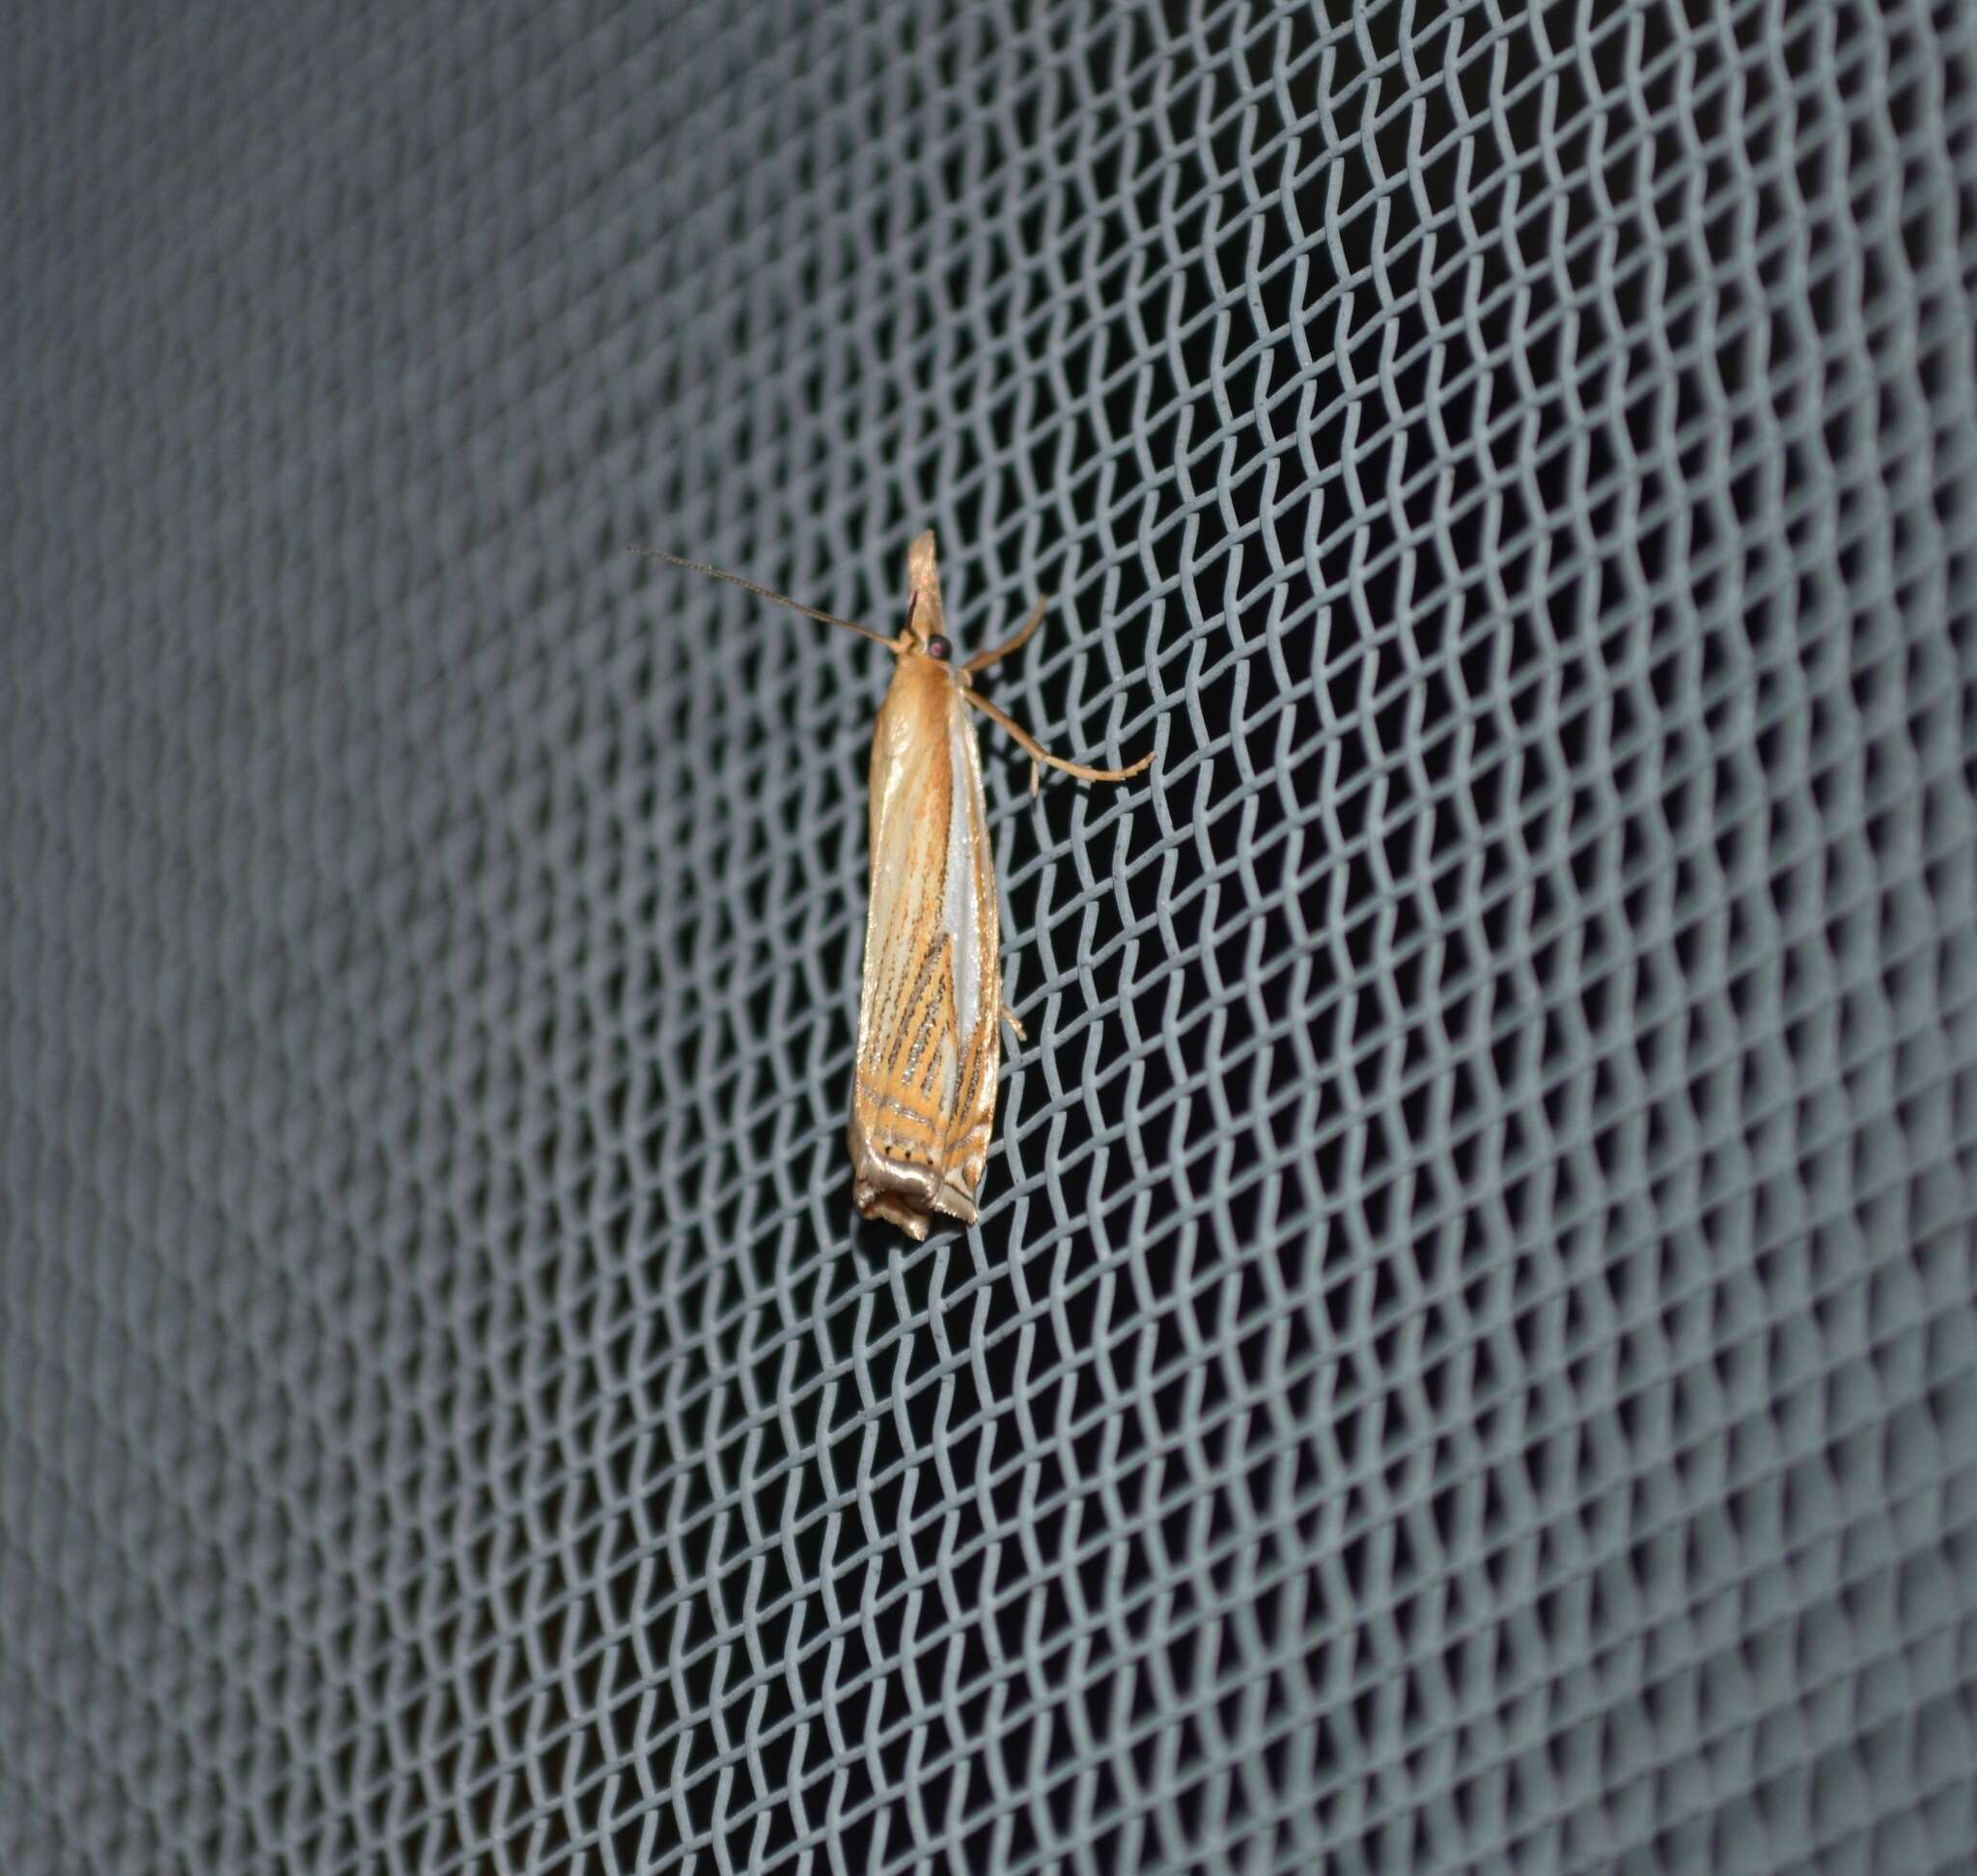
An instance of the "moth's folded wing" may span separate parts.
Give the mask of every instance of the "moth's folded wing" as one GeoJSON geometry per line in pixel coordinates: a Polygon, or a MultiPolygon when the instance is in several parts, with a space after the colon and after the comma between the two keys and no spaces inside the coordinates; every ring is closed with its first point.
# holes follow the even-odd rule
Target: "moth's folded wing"
{"type": "Polygon", "coordinates": [[[947,1134],[942,1151],[944,1181],[935,1202],[942,1212],[972,1222],[991,1137],[997,1087],[1001,996],[999,970],[999,916],[985,805],[972,722],[959,700],[950,728],[952,791],[942,922],[951,938],[950,958],[958,1050],[957,1069],[947,1107],[947,1134]]]}
{"type": "Polygon", "coordinates": [[[940,1205],[960,1053],[951,962],[954,941],[945,922],[953,794],[945,712],[901,710],[918,700],[888,698],[874,750],[871,884],[849,1140],[854,1171],[854,1195],[861,1211],[913,1228],[900,1214],[929,1218],[940,1205]]]}

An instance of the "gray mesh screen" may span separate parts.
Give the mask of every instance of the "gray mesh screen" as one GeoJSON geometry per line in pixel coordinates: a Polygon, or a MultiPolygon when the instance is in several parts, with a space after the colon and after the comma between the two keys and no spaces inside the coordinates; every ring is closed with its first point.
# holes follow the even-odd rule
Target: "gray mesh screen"
{"type": "Polygon", "coordinates": [[[18,1871],[1449,1870],[1948,1870],[1977,1856],[1977,1202],[1975,14],[1963,4],[1262,5],[243,6],[34,8],[4,60],[6,624],[0,720],[0,1869],[18,1871]],[[865,889],[865,752],[886,660],[863,643],[628,556],[637,542],[695,552],[891,629],[910,533],[937,526],[957,633],[979,646],[1048,587],[1056,611],[995,694],[1064,753],[1160,765],[1122,790],[1046,784],[985,732],[1011,996],[1032,1038],[1006,1067],[982,1224],[916,1246],[853,1216],[844,1137],[865,889]]]}

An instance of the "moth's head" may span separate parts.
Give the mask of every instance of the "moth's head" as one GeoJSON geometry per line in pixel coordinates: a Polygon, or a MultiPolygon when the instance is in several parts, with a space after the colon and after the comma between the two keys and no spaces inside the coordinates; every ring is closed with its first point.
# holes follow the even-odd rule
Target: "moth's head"
{"type": "Polygon", "coordinates": [[[934,533],[929,528],[913,540],[908,551],[909,606],[908,627],[916,651],[946,663],[953,656],[951,642],[946,635],[937,566],[934,533]]]}

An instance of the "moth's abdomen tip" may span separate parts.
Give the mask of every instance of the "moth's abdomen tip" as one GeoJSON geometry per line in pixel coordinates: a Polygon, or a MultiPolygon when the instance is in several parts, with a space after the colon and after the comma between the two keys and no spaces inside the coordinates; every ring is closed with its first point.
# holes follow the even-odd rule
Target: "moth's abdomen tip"
{"type": "Polygon", "coordinates": [[[934,531],[929,527],[914,538],[908,549],[908,565],[909,578],[916,587],[930,581],[935,576],[937,563],[934,531]]]}
{"type": "Polygon", "coordinates": [[[905,1232],[916,1242],[924,1242],[931,1220],[930,1216],[894,1191],[874,1188],[863,1180],[854,1185],[854,1200],[861,1215],[868,1219],[888,1223],[905,1232]]]}

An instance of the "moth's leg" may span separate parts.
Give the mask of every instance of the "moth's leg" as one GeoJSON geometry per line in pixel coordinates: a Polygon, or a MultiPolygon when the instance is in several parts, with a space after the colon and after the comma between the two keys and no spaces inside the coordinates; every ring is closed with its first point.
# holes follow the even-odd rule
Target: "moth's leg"
{"type": "Polygon", "coordinates": [[[1003,1020],[1009,1026],[1019,1042],[1027,1043],[1026,1029],[1005,998],[1001,1004],[1001,1015],[1003,1020]]]}
{"type": "Polygon", "coordinates": [[[1039,782],[1038,764],[1051,767],[1081,780],[1116,782],[1130,778],[1148,769],[1156,759],[1151,752],[1138,762],[1119,770],[1100,770],[1072,763],[1052,755],[998,707],[963,685],[961,692],[969,704],[979,709],[1012,735],[1032,759],[1032,793],[1039,782]]]}
{"type": "Polygon", "coordinates": [[[1023,626],[1008,640],[993,649],[978,654],[961,666],[960,679],[964,688],[972,675],[988,667],[1016,651],[1034,634],[1041,625],[1049,598],[1047,594],[1040,597],[1023,626]]]}

